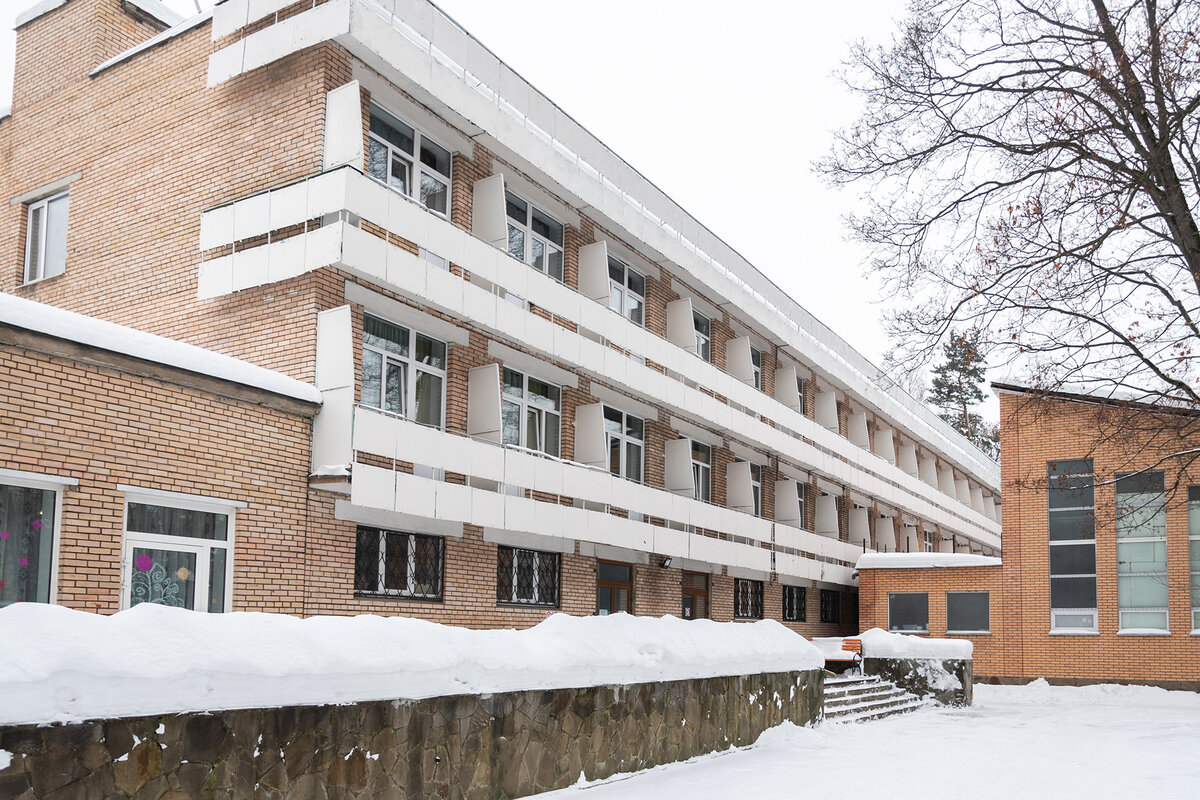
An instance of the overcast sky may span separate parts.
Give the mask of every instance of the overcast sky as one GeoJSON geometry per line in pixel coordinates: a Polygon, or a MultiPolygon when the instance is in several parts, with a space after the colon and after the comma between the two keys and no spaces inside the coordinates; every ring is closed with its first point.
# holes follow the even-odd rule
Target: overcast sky
{"type": "MultiPolygon", "coordinates": [[[[856,199],[825,187],[810,168],[828,149],[832,130],[855,116],[858,107],[833,76],[853,39],[886,40],[902,4],[893,0],[854,0],[842,3],[812,3],[789,0],[597,0],[440,0],[439,5],[489,48],[859,350],[878,363],[888,346],[879,324],[878,294],[864,272],[865,254],[847,239],[841,216],[856,199]]],[[[18,10],[33,3],[5,0],[1,4],[0,106],[10,103],[13,53],[12,23],[18,10]]],[[[195,12],[194,0],[168,0],[168,5],[187,15],[195,12]]]]}

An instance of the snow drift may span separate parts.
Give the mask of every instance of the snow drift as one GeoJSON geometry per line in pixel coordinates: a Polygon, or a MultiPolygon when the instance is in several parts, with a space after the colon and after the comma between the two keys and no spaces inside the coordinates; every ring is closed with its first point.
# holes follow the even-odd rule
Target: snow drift
{"type": "Polygon", "coordinates": [[[29,603],[0,608],[0,724],[40,723],[192,711],[319,704],[658,681],[816,669],[824,664],[815,646],[773,620],[739,624],[619,615],[579,618],[556,613],[532,629],[476,631],[402,617],[296,617],[256,613],[204,614],[145,603],[109,617],[55,606],[29,603]]]}
{"type": "Polygon", "coordinates": [[[967,640],[931,638],[920,636],[891,633],[878,628],[872,628],[858,636],[862,643],[863,657],[868,658],[891,658],[904,659],[921,658],[944,659],[973,659],[973,643],[967,640]]]}

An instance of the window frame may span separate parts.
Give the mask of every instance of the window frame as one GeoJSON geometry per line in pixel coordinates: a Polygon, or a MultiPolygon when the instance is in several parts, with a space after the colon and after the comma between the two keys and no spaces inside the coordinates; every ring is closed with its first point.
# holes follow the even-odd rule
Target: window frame
{"type": "Polygon", "coordinates": [[[28,285],[65,274],[70,212],[69,188],[26,203],[26,222],[25,251],[23,267],[23,285],[28,285]],[[60,201],[65,201],[62,248],[63,256],[62,268],[51,274],[46,273],[46,261],[49,227],[50,204],[60,201]],[[33,219],[35,214],[39,209],[42,213],[42,222],[38,231],[38,241],[34,243],[34,230],[33,219]],[[31,274],[31,255],[36,252],[38,256],[35,274],[31,274]]]}
{"type": "Polygon", "coordinates": [[[1189,606],[1191,611],[1190,620],[1192,634],[1200,634],[1200,486],[1188,486],[1188,526],[1190,594],[1189,606]],[[1196,512],[1197,524],[1192,526],[1193,510],[1196,512]]]}
{"type": "Polygon", "coordinates": [[[794,585],[782,585],[782,620],[786,622],[806,622],[807,587],[794,585]]]}
{"type": "MultiPolygon", "coordinates": [[[[762,482],[763,466],[739,457],[737,457],[734,462],[742,462],[749,463],[750,467],[753,504],[753,515],[757,517],[762,517],[762,482]]],[[[800,486],[799,481],[796,486],[800,486]]]]}
{"type": "MultiPolygon", "coordinates": [[[[562,447],[562,386],[525,372],[501,365],[501,440],[504,441],[504,419],[503,410],[504,402],[518,406],[518,427],[516,447],[527,451],[540,453],[561,459],[562,447]],[[532,379],[555,389],[559,392],[555,411],[530,403],[529,381],[532,379]],[[544,417],[551,414],[556,418],[558,431],[556,452],[551,453],[545,449],[546,430],[544,417]],[[538,432],[539,446],[532,449],[526,445],[528,430],[528,417],[531,410],[542,419],[538,432]],[[521,376],[522,391],[519,398],[504,391],[506,385],[505,372],[521,376]]],[[[514,447],[512,442],[506,442],[505,446],[514,447]]]]}
{"type": "Polygon", "coordinates": [[[1093,573],[1054,573],[1051,556],[1054,547],[1092,546],[1093,562],[1096,554],[1094,525],[1095,503],[1095,472],[1093,459],[1060,459],[1047,461],[1047,564],[1048,576],[1047,597],[1050,615],[1050,634],[1090,634],[1098,632],[1099,613],[1097,592],[1097,607],[1055,607],[1053,603],[1053,588],[1055,579],[1069,579],[1090,578],[1097,587],[1097,566],[1093,567],[1093,573]],[[1055,513],[1086,511],[1092,513],[1092,534],[1091,538],[1051,539],[1050,534],[1055,513]],[[1064,487],[1054,487],[1054,481],[1058,480],[1060,485],[1067,476],[1078,478],[1090,478],[1090,485],[1072,488],[1090,488],[1092,492],[1092,505],[1051,507],[1050,492],[1064,487]],[[1055,465],[1071,463],[1084,464],[1088,466],[1089,472],[1069,472],[1055,473],[1055,465]],[[1091,625],[1070,625],[1060,624],[1060,620],[1073,617],[1085,617],[1090,615],[1091,625]]]}
{"type": "Polygon", "coordinates": [[[353,593],[356,597],[375,598],[394,598],[404,600],[431,602],[444,602],[446,565],[445,538],[440,536],[360,524],[356,527],[355,546],[355,569],[353,593]],[[386,553],[389,535],[407,538],[407,548],[412,555],[411,559],[406,556],[406,585],[404,589],[386,588],[386,553]],[[418,539],[437,543],[437,563],[436,571],[438,583],[436,593],[416,591],[416,575],[418,568],[416,553],[416,544],[418,539]],[[357,541],[362,534],[377,533],[376,556],[376,589],[359,588],[358,584],[360,552],[357,541]],[[407,569],[410,561],[413,569],[407,569]]]}
{"type": "Polygon", "coordinates": [[[956,635],[990,635],[991,631],[990,625],[991,619],[990,590],[947,590],[946,595],[946,633],[956,635]],[[951,597],[958,595],[984,595],[987,599],[987,627],[978,629],[955,629],[950,627],[951,612],[950,614],[951,597]]]}
{"type": "Polygon", "coordinates": [[[505,205],[505,218],[508,234],[508,240],[505,244],[505,250],[512,257],[560,283],[565,282],[565,236],[567,225],[557,217],[511,190],[506,190],[505,205]],[[533,220],[535,211],[561,228],[563,242],[553,242],[547,237],[533,230],[533,220]],[[510,202],[509,198],[515,198],[526,206],[524,221],[518,222],[509,212],[510,202]],[[532,242],[534,238],[543,244],[545,269],[538,268],[534,262],[532,242]],[[523,234],[522,256],[518,257],[511,249],[513,227],[523,234]],[[556,248],[560,254],[559,265],[560,274],[554,274],[551,270],[548,247],[556,248]]]}
{"type": "MultiPolygon", "coordinates": [[[[930,629],[929,622],[929,592],[902,591],[902,592],[888,592],[888,632],[908,634],[928,634],[930,629]],[[901,597],[910,598],[920,597],[924,598],[924,627],[898,627],[894,621],[893,600],[901,597]]],[[[912,624],[920,625],[919,620],[912,624]]]]}
{"type": "MultiPolygon", "coordinates": [[[[61,478],[48,474],[27,472],[14,470],[0,469],[0,485],[54,492],[54,518],[52,522],[48,595],[47,604],[56,604],[60,562],[60,548],[63,498],[65,487],[78,485],[77,479],[61,478]]],[[[23,598],[22,602],[35,602],[23,598]]]]}
{"type": "Polygon", "coordinates": [[[393,322],[380,315],[364,313],[360,355],[361,363],[359,390],[360,401],[362,405],[429,427],[435,427],[419,421],[410,413],[416,406],[416,372],[424,372],[440,378],[441,386],[438,430],[446,430],[446,415],[450,343],[424,333],[409,326],[393,322]],[[366,325],[369,318],[406,331],[408,336],[408,356],[403,356],[366,342],[366,325]],[[387,367],[390,361],[404,368],[403,410],[398,413],[383,407],[386,390],[387,367]],[[378,406],[365,399],[367,361],[366,352],[378,354],[381,358],[379,379],[380,393],[378,406]],[[438,368],[418,361],[416,357],[417,337],[422,337],[443,347],[443,368],[438,368]]]}
{"type": "Polygon", "coordinates": [[[733,597],[733,619],[738,620],[764,620],[763,596],[764,584],[762,580],[742,578],[735,578],[733,597]]]}
{"type": "Polygon", "coordinates": [[[712,320],[706,315],[693,308],[693,326],[695,338],[695,353],[705,361],[711,363],[712,359],[711,344],[712,320]],[[704,331],[700,330],[703,324],[704,331]]]}
{"type": "MultiPolygon", "coordinates": [[[[1140,471],[1132,473],[1119,473],[1115,474],[1114,497],[1114,530],[1117,556],[1116,573],[1118,592],[1118,633],[1151,631],[1159,633],[1170,633],[1170,603],[1168,573],[1168,548],[1165,482],[1165,473],[1161,471],[1140,471]],[[1141,495],[1154,494],[1160,495],[1156,501],[1148,501],[1157,505],[1156,515],[1159,520],[1151,526],[1161,529],[1161,535],[1147,536],[1122,535],[1123,524],[1129,520],[1122,512],[1121,497],[1133,494],[1141,495]],[[1126,606],[1121,604],[1121,584],[1123,578],[1161,579],[1167,605],[1154,607],[1126,606]],[[1122,546],[1130,544],[1161,544],[1163,555],[1161,570],[1122,571],[1122,546]],[[1149,492],[1136,492],[1122,491],[1123,480],[1148,478],[1162,484],[1162,489],[1149,492]],[[1124,623],[1126,614],[1149,614],[1163,614],[1163,627],[1128,625],[1124,623]]],[[[1134,509],[1130,508],[1123,513],[1129,513],[1134,509]]]]}
{"type": "Polygon", "coordinates": [[[645,327],[646,307],[645,289],[647,277],[621,260],[609,255],[608,259],[609,281],[610,291],[608,304],[610,309],[622,315],[627,319],[640,327],[645,327]],[[640,302],[638,319],[634,319],[630,314],[630,305],[629,301],[631,297],[640,302]],[[639,295],[630,284],[634,276],[642,281],[643,291],[639,295]],[[613,277],[614,268],[620,269],[622,275],[621,282],[613,277]],[[613,308],[614,301],[618,301],[620,308],[613,308]]]}
{"type": "Polygon", "coordinates": [[[606,450],[610,474],[640,484],[645,483],[645,447],[646,419],[626,412],[615,406],[605,403],[602,409],[602,416],[606,439],[606,450]],[[628,476],[629,457],[628,459],[630,445],[638,447],[638,480],[628,476]],[[619,472],[612,472],[612,443],[615,439],[620,443],[620,459],[619,472]],[[608,415],[610,411],[621,415],[620,432],[610,430],[608,415]],[[641,422],[642,436],[640,440],[629,433],[629,423],[631,419],[641,422]]]}
{"type": "Polygon", "coordinates": [[[391,190],[435,214],[448,220],[453,206],[453,163],[454,151],[442,145],[418,126],[412,124],[399,115],[372,101],[368,114],[367,139],[367,176],[386,186],[391,190]],[[370,119],[376,115],[376,111],[380,112],[379,117],[384,124],[394,127],[387,117],[409,128],[414,132],[412,153],[406,153],[391,142],[370,130],[370,119]],[[446,186],[446,211],[441,211],[422,202],[419,192],[421,176],[425,172],[446,186]],[[420,159],[423,140],[448,153],[449,174],[443,174],[420,159]],[[394,156],[407,163],[409,171],[409,188],[407,193],[392,185],[390,179],[394,156]],[[386,177],[382,180],[371,172],[370,150],[373,142],[384,147],[387,158],[386,177]]]}
{"type": "Polygon", "coordinates": [[[762,386],[762,351],[754,347],[750,347],[751,360],[753,372],[753,385],[756,390],[763,391],[762,386]]]}
{"type": "Polygon", "coordinates": [[[821,589],[820,602],[820,622],[830,624],[841,624],[840,602],[841,596],[839,591],[828,589],[821,589]]]}
{"type": "Polygon", "coordinates": [[[561,607],[562,573],[561,553],[502,545],[497,545],[497,604],[507,606],[551,608],[561,607]],[[528,600],[516,597],[519,588],[518,573],[520,568],[519,557],[522,553],[533,556],[532,572],[533,578],[533,597],[528,600]],[[543,575],[542,562],[548,559],[553,560],[553,600],[545,600],[541,584],[543,575]],[[504,551],[510,552],[509,569],[505,570],[502,555],[504,551]],[[508,576],[509,597],[504,596],[503,591],[505,586],[502,580],[506,572],[508,576]]]}
{"type": "Polygon", "coordinates": [[[703,502],[710,503],[712,494],[712,446],[708,444],[689,437],[680,437],[687,438],[691,443],[691,460],[693,479],[693,498],[703,502]],[[709,458],[706,462],[697,460],[695,455],[698,448],[706,450],[709,458]]]}
{"type": "Polygon", "coordinates": [[[195,552],[197,557],[194,605],[203,597],[208,597],[212,582],[211,567],[212,550],[222,549],[226,552],[223,606],[222,612],[210,612],[208,608],[191,610],[207,613],[232,613],[232,605],[236,548],[236,512],[240,504],[205,498],[133,491],[124,491],[121,554],[121,583],[119,610],[130,609],[134,563],[133,554],[135,547],[154,547],[184,552],[195,552]],[[129,530],[130,504],[154,506],[164,508],[197,511],[226,517],[226,540],[213,540],[129,530]]]}

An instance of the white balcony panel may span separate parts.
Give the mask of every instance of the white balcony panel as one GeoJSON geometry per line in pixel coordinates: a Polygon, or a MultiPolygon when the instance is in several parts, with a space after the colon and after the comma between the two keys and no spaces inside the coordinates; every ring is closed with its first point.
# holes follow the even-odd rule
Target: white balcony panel
{"type": "Polygon", "coordinates": [[[575,412],[574,460],[580,463],[604,468],[608,462],[607,441],[604,425],[603,404],[597,403],[583,406],[577,406],[575,412]]]}
{"type": "Polygon", "coordinates": [[[956,478],[955,483],[955,495],[959,502],[967,506],[971,506],[971,492],[969,482],[966,478],[956,478]]]}
{"type": "MultiPolygon", "coordinates": [[[[402,428],[394,424],[394,417],[376,410],[360,407],[355,410],[353,429],[353,447],[355,451],[367,453],[389,459],[398,458],[398,436],[403,429],[406,439],[405,446],[406,453],[399,457],[405,460],[413,461],[416,455],[425,451],[424,443],[412,441],[412,433],[420,428],[416,426],[402,428]]],[[[418,459],[413,463],[423,463],[418,459]]]]}
{"type": "Polygon", "coordinates": [[[533,487],[535,491],[553,494],[562,494],[563,484],[562,476],[564,469],[564,463],[546,458],[536,458],[533,467],[533,487]]]}
{"type": "Polygon", "coordinates": [[[818,391],[815,400],[815,421],[825,428],[836,433],[839,431],[839,425],[836,395],[833,391],[818,391]]]}
{"type": "Polygon", "coordinates": [[[870,534],[869,509],[864,507],[855,507],[850,510],[848,522],[848,539],[851,544],[870,548],[870,534]]]}
{"type": "Polygon", "coordinates": [[[470,369],[468,373],[468,401],[467,434],[499,444],[502,435],[500,376],[498,364],[493,363],[470,369]]]}
{"type": "Polygon", "coordinates": [[[900,552],[919,552],[923,551],[916,528],[911,526],[903,526],[901,530],[899,538],[899,548],[900,552]]]}
{"type": "Polygon", "coordinates": [[[941,534],[936,534],[937,552],[942,553],[950,553],[954,552],[954,545],[952,537],[941,534]]]}
{"type": "Polygon", "coordinates": [[[687,533],[663,527],[653,527],[652,552],[659,555],[675,558],[686,558],[688,554],[687,533]]]}
{"type": "Polygon", "coordinates": [[[945,494],[957,499],[956,494],[956,487],[953,469],[948,467],[944,467],[939,471],[938,486],[939,490],[945,494]]]}
{"type": "Polygon", "coordinates": [[[954,544],[954,552],[959,553],[971,553],[971,544],[965,537],[955,537],[954,544]]]}
{"type": "Polygon", "coordinates": [[[868,448],[870,443],[867,415],[862,412],[853,412],[848,415],[847,438],[855,445],[862,448],[868,448]]]}
{"type": "Polygon", "coordinates": [[[752,358],[750,341],[748,337],[739,337],[726,341],[726,370],[733,378],[753,386],[754,378],[754,368],[752,358]]]}
{"type": "Polygon", "coordinates": [[[248,10],[249,0],[226,0],[226,2],[215,6],[213,10],[211,36],[213,41],[219,40],[240,29],[248,24],[248,10]]]}
{"type": "Polygon", "coordinates": [[[837,508],[837,498],[832,495],[827,494],[816,497],[815,526],[816,532],[822,535],[839,537],[839,526],[837,508]]]}
{"type": "Polygon", "coordinates": [[[446,482],[435,481],[435,516],[440,519],[447,519],[462,522],[473,522],[474,518],[472,511],[472,500],[476,490],[464,485],[454,484],[446,482]]]}
{"type": "Polygon", "coordinates": [[[694,485],[691,461],[691,442],[687,439],[667,440],[664,447],[664,488],[670,492],[690,495],[694,494],[694,485]]]}
{"type": "Polygon", "coordinates": [[[329,91],[326,95],[323,148],[323,169],[328,170],[345,164],[360,168],[364,161],[363,143],[364,139],[361,88],[356,80],[329,91]]]}
{"type": "Polygon", "coordinates": [[[609,297],[609,283],[607,245],[604,241],[600,241],[580,247],[578,256],[579,266],[579,290],[584,296],[596,301],[607,304],[609,297]]]}
{"type": "Polygon", "coordinates": [[[751,463],[744,461],[727,462],[726,469],[726,487],[727,505],[732,509],[749,514],[754,513],[754,507],[751,468],[751,463]]]}
{"type": "Polygon", "coordinates": [[[774,504],[775,520],[782,523],[799,526],[802,522],[800,518],[800,507],[797,481],[792,479],[785,479],[775,481],[774,504]]]}
{"type": "Polygon", "coordinates": [[[903,444],[898,447],[899,461],[898,466],[905,472],[914,476],[918,476],[919,470],[917,458],[916,447],[910,444],[903,444]]]}
{"type": "Polygon", "coordinates": [[[509,530],[535,532],[534,507],[537,501],[529,500],[525,498],[511,495],[504,495],[504,527],[509,530]]]}
{"type": "MultiPolygon", "coordinates": [[[[389,510],[396,510],[396,472],[390,469],[381,468],[355,462],[352,469],[351,501],[354,505],[389,510]]],[[[405,508],[411,513],[421,513],[405,508]]],[[[428,510],[432,512],[432,501],[428,510]]]]}
{"type": "Polygon", "coordinates": [[[894,444],[893,433],[892,429],[887,427],[877,427],[875,432],[873,452],[888,462],[894,464],[896,463],[896,452],[894,444]]]}
{"type": "Polygon", "coordinates": [[[505,496],[499,493],[478,489],[474,489],[472,503],[472,524],[487,527],[503,528],[505,523],[505,496]]]}
{"type": "Polygon", "coordinates": [[[235,203],[215,208],[201,214],[199,241],[199,250],[204,251],[235,242],[234,230],[235,203]]]}
{"type": "Polygon", "coordinates": [[[894,552],[900,549],[898,543],[893,520],[891,517],[881,517],[876,520],[876,549],[880,552],[894,552]]]}
{"type": "Polygon", "coordinates": [[[936,460],[933,456],[923,455],[920,460],[919,475],[920,479],[931,487],[938,488],[939,484],[936,460]]]}
{"type": "Polygon", "coordinates": [[[352,460],[352,420],[354,401],[354,390],[353,386],[328,389],[322,392],[322,405],[313,422],[312,468],[315,472],[326,467],[334,467],[348,465],[352,460]]]}
{"type": "Polygon", "coordinates": [[[797,369],[793,366],[784,366],[776,369],[774,379],[774,393],[775,399],[788,408],[801,413],[803,412],[801,397],[799,391],[797,369]]]}
{"type": "Polygon", "coordinates": [[[502,174],[496,174],[475,182],[472,191],[472,233],[481,240],[498,248],[506,247],[508,237],[504,178],[502,174]]]}
{"type": "Polygon", "coordinates": [[[668,303],[666,307],[666,337],[670,342],[687,351],[694,353],[696,344],[692,302],[690,298],[683,298],[668,303]]]}
{"type": "Polygon", "coordinates": [[[770,573],[772,567],[770,550],[745,544],[733,543],[736,566],[770,573]]]}
{"type": "Polygon", "coordinates": [[[534,533],[547,536],[562,537],[566,528],[564,524],[564,511],[568,508],[556,503],[533,501],[534,507],[534,533]]]}
{"type": "Polygon", "coordinates": [[[315,385],[318,390],[345,387],[355,388],[354,359],[355,348],[351,309],[348,304],[319,312],[317,318],[315,372],[315,385]]]}
{"type": "Polygon", "coordinates": [[[970,486],[970,504],[972,508],[981,514],[986,514],[983,502],[983,493],[981,487],[977,486],[970,486]]]}
{"type": "Polygon", "coordinates": [[[437,497],[436,490],[431,491],[434,482],[426,478],[406,473],[396,472],[396,485],[395,510],[420,516],[437,517],[437,497]]]}

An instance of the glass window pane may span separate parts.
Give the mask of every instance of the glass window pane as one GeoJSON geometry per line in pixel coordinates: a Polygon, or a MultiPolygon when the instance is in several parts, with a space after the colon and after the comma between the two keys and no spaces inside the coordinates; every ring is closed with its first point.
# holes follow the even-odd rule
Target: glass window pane
{"type": "Polygon", "coordinates": [[[382,362],[383,358],[381,354],[372,350],[364,350],[362,354],[362,378],[361,401],[364,405],[379,407],[381,402],[382,362]]]}
{"type": "Polygon", "coordinates": [[[627,285],[630,290],[640,297],[645,297],[645,277],[631,270],[628,272],[627,285]]]}
{"type": "Polygon", "coordinates": [[[446,345],[442,342],[432,339],[421,334],[416,334],[415,359],[419,363],[439,369],[445,369],[445,357],[446,345]]]}
{"type": "Polygon", "coordinates": [[[557,245],[561,248],[563,244],[563,226],[536,207],[532,207],[530,226],[533,233],[544,238],[551,243],[557,245]]]}
{"type": "Polygon", "coordinates": [[[619,313],[623,313],[624,305],[624,293],[621,287],[610,283],[609,306],[610,309],[619,313]]]}
{"type": "Polygon", "coordinates": [[[610,279],[620,286],[625,285],[625,269],[623,264],[610,256],[608,260],[608,267],[610,279]]]}
{"type": "Polygon", "coordinates": [[[384,532],[384,545],[383,564],[384,588],[390,590],[407,591],[409,587],[409,553],[410,535],[391,532],[384,532]]]}
{"type": "Polygon", "coordinates": [[[1089,510],[1079,510],[1075,511],[1056,511],[1049,514],[1049,540],[1054,541],[1081,539],[1094,539],[1095,521],[1094,511],[1089,510]]]}
{"type": "Polygon", "coordinates": [[[630,582],[630,568],[628,565],[600,562],[597,566],[597,575],[599,580],[617,583],[626,583],[630,582]]]}
{"type": "Polygon", "coordinates": [[[510,193],[506,195],[506,212],[509,217],[522,225],[528,224],[528,206],[526,202],[510,193]]]}
{"type": "Polygon", "coordinates": [[[524,242],[525,236],[523,231],[511,224],[508,224],[508,243],[507,250],[509,254],[520,261],[524,262],[525,258],[525,251],[524,242]]]}
{"type": "Polygon", "coordinates": [[[30,208],[28,223],[27,256],[27,266],[25,278],[27,282],[39,279],[41,275],[42,253],[43,240],[42,236],[44,224],[45,206],[39,205],[30,208]]]}
{"type": "Polygon", "coordinates": [[[530,264],[539,271],[546,272],[545,253],[545,244],[535,237],[530,240],[530,264]]]}
{"type": "Polygon", "coordinates": [[[415,133],[411,127],[379,109],[372,108],[370,119],[370,132],[390,143],[394,147],[410,155],[413,153],[415,133]]]}
{"type": "Polygon", "coordinates": [[[543,451],[550,455],[558,456],[560,452],[560,443],[559,439],[560,429],[560,419],[559,415],[550,413],[543,414],[544,428],[544,446],[543,451]]]}
{"type": "Polygon", "coordinates": [[[208,609],[209,613],[220,613],[225,611],[225,597],[227,550],[219,547],[215,547],[210,550],[209,590],[208,609]]]}
{"type": "Polygon", "coordinates": [[[1149,542],[1119,542],[1117,546],[1118,572],[1123,573],[1154,572],[1166,573],[1167,569],[1166,541],[1151,541],[1149,542]]]}
{"type": "Polygon", "coordinates": [[[1049,548],[1050,570],[1051,575],[1094,575],[1096,571],[1095,544],[1082,544],[1080,545],[1054,545],[1049,548]]]}
{"type": "Polygon", "coordinates": [[[1138,494],[1162,494],[1165,490],[1165,475],[1161,470],[1128,474],[1118,474],[1116,484],[1116,491],[1117,495],[1138,494]]]}
{"type": "Polygon", "coordinates": [[[639,440],[643,439],[643,431],[644,421],[639,418],[631,416],[626,416],[626,434],[631,437],[639,440]]]}
{"type": "Polygon", "coordinates": [[[613,436],[608,436],[609,463],[609,473],[618,476],[622,476],[621,462],[622,450],[622,442],[620,438],[613,436]]]}
{"type": "Polygon", "coordinates": [[[537,406],[555,411],[559,410],[560,389],[557,387],[535,378],[528,378],[529,402],[537,406]]]}
{"type": "Polygon", "coordinates": [[[388,177],[388,164],[389,152],[386,145],[372,137],[369,141],[368,154],[368,174],[375,179],[386,182],[388,177]]]}
{"type": "Polygon", "coordinates": [[[1166,537],[1165,502],[1163,492],[1122,493],[1118,490],[1116,506],[1116,532],[1118,537],[1166,537]]]}
{"type": "Polygon", "coordinates": [[[48,203],[45,240],[45,250],[43,268],[43,277],[49,277],[61,274],[65,271],[68,209],[69,197],[65,195],[48,203]]]}
{"type": "Polygon", "coordinates": [[[990,594],[986,592],[947,592],[947,631],[990,631],[990,594]]]}
{"type": "Polygon", "coordinates": [[[692,440],[691,448],[693,461],[700,462],[706,464],[710,463],[711,455],[711,449],[708,445],[692,440]]]}
{"type": "Polygon", "coordinates": [[[14,602],[49,602],[51,578],[50,572],[53,546],[56,493],[50,490],[0,485],[0,608],[14,602]]]}
{"type": "Polygon", "coordinates": [[[447,178],[450,176],[451,162],[451,155],[449,151],[426,138],[422,135],[420,157],[421,163],[447,178]]]}
{"type": "Polygon", "coordinates": [[[1068,628],[1073,629],[1095,629],[1095,614],[1061,614],[1057,613],[1053,615],[1053,627],[1060,629],[1068,628]]]}
{"type": "Polygon", "coordinates": [[[1165,608],[1168,604],[1168,592],[1165,575],[1160,576],[1118,576],[1118,604],[1121,609],[1134,608],[1165,608]]]}
{"type": "Polygon", "coordinates": [[[413,417],[418,423],[439,428],[442,426],[443,380],[441,376],[431,374],[422,370],[417,370],[415,392],[415,408],[413,417]]]}
{"type": "Polygon", "coordinates": [[[409,331],[405,328],[371,316],[364,316],[364,343],[376,348],[407,357],[409,342],[409,331]]]}
{"type": "Polygon", "coordinates": [[[1095,577],[1079,578],[1055,578],[1051,577],[1051,607],[1070,609],[1095,608],[1097,604],[1096,599],[1096,581],[1095,577]]]}
{"type": "Polygon", "coordinates": [[[928,593],[889,593],[889,631],[928,631],[928,593]]]}
{"type": "Polygon", "coordinates": [[[442,214],[447,213],[448,197],[448,188],[447,184],[425,173],[421,173],[420,180],[420,201],[425,207],[442,214]]]}
{"type": "Polygon", "coordinates": [[[505,445],[520,445],[520,405],[505,400],[502,404],[502,440],[505,445]]]}
{"type": "Polygon", "coordinates": [[[1168,615],[1166,611],[1149,612],[1141,611],[1137,612],[1121,611],[1120,616],[1120,629],[1125,630],[1135,629],[1148,630],[1168,630],[1168,615]]]}
{"type": "Polygon", "coordinates": [[[506,368],[503,372],[503,384],[502,386],[504,394],[515,397],[522,397],[524,392],[523,388],[524,384],[524,377],[522,374],[506,368]]]}
{"type": "Polygon", "coordinates": [[[228,515],[195,510],[130,502],[128,506],[128,517],[127,530],[136,532],[224,541],[227,537],[228,515]]]}
{"type": "Polygon", "coordinates": [[[614,433],[620,434],[623,429],[623,422],[624,416],[622,412],[617,409],[606,406],[603,409],[604,425],[605,429],[614,433]]]}
{"type": "Polygon", "coordinates": [[[626,472],[625,477],[638,482],[642,482],[642,447],[636,443],[630,442],[626,442],[626,472]]]}
{"type": "Polygon", "coordinates": [[[393,153],[388,182],[390,187],[405,195],[410,194],[410,167],[409,163],[393,153]]]}
{"type": "Polygon", "coordinates": [[[1050,509],[1069,508],[1094,507],[1094,479],[1090,476],[1062,476],[1060,477],[1051,477],[1048,489],[1048,504],[1050,509]]]}
{"type": "Polygon", "coordinates": [[[707,317],[705,317],[694,311],[693,317],[694,321],[694,327],[696,332],[706,337],[710,336],[710,322],[707,317]]]}
{"type": "Polygon", "coordinates": [[[540,431],[540,411],[535,408],[527,408],[525,419],[525,441],[521,444],[525,447],[532,450],[541,450],[539,439],[540,431]]]}
{"type": "Polygon", "coordinates": [[[1200,571],[1200,539],[1192,539],[1189,543],[1191,570],[1194,571],[1200,571]]]}
{"type": "Polygon", "coordinates": [[[643,325],[643,304],[641,300],[632,296],[626,297],[627,309],[626,315],[631,321],[638,325],[643,325]]]}
{"type": "Polygon", "coordinates": [[[563,251],[558,247],[551,245],[547,245],[546,258],[546,271],[548,275],[561,282],[563,279],[563,251]]]}
{"type": "Polygon", "coordinates": [[[196,553],[136,547],[132,549],[133,561],[131,568],[129,605],[133,606],[144,602],[189,609],[195,609],[196,575],[196,553]]]}
{"type": "Polygon", "coordinates": [[[385,360],[385,380],[383,409],[389,412],[402,415],[406,413],[405,404],[405,376],[406,370],[404,365],[390,360],[385,360]]]}

